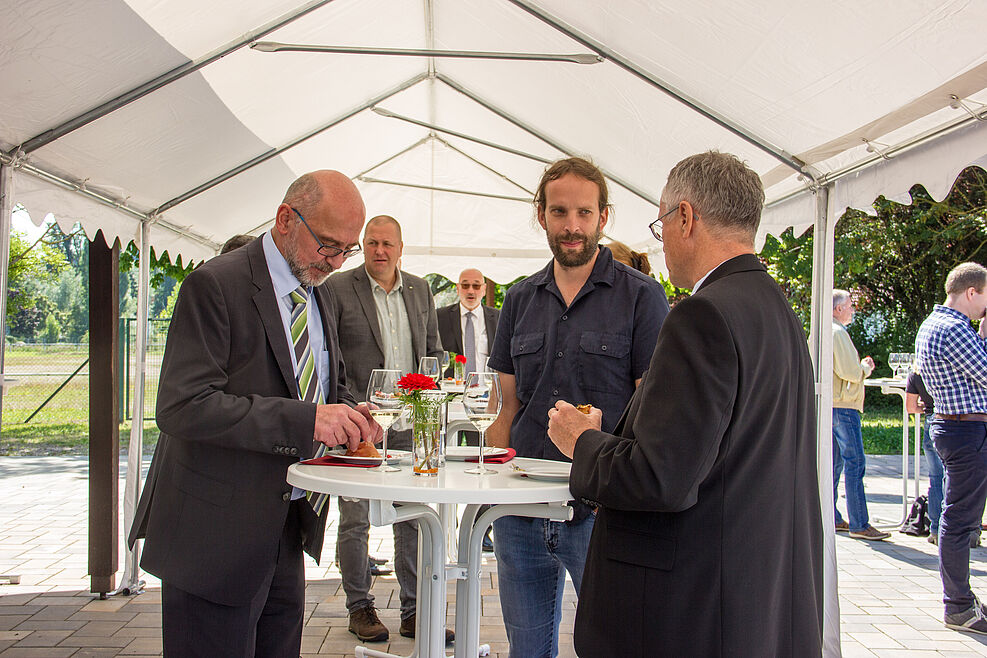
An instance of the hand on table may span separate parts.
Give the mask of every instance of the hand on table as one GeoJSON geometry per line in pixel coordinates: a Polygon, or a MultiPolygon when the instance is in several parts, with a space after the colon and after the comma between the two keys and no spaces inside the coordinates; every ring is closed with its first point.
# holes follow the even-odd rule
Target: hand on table
{"type": "Polygon", "coordinates": [[[549,437],[562,453],[572,459],[577,438],[587,429],[600,429],[602,422],[602,411],[592,406],[588,414],[583,413],[570,403],[560,400],[548,411],[549,420],[548,433],[549,437]]]}
{"type": "MultiPolygon", "coordinates": [[[[317,405],[314,434],[313,439],[329,447],[337,445],[346,445],[348,449],[355,450],[361,440],[367,441],[371,440],[375,433],[371,426],[369,411],[365,407],[362,411],[343,404],[317,405]]],[[[374,424],[379,433],[380,428],[374,424]]]]}

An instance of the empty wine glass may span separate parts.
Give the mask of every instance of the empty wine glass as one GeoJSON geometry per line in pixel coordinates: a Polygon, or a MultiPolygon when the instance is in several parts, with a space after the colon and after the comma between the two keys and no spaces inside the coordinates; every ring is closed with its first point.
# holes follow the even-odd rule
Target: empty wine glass
{"type": "Polygon", "coordinates": [[[404,405],[397,396],[398,392],[397,383],[403,373],[399,370],[374,369],[371,374],[367,394],[367,402],[378,407],[370,410],[370,414],[383,429],[382,454],[381,464],[371,470],[382,472],[394,472],[402,469],[391,466],[387,463],[387,438],[388,428],[402,415],[404,405]]]}
{"type": "Polygon", "coordinates": [[[439,358],[440,366],[444,377],[447,375],[445,374],[449,368],[451,361],[450,353],[447,351],[443,351],[439,358]]]}
{"type": "Polygon", "coordinates": [[[467,375],[462,401],[466,411],[467,417],[479,433],[479,461],[477,467],[464,470],[470,474],[489,474],[497,471],[485,467],[483,463],[483,455],[485,447],[485,432],[497,417],[501,409],[502,403],[501,386],[498,372],[472,372],[467,375]]]}
{"type": "Polygon", "coordinates": [[[441,372],[439,368],[439,359],[436,357],[425,356],[420,358],[418,372],[431,378],[435,381],[438,382],[441,377],[441,372]]]}

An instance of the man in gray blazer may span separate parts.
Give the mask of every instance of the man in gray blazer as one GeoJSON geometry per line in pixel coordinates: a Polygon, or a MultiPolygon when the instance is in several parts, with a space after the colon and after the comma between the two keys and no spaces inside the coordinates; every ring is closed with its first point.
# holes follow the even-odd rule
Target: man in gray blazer
{"type": "MultiPolygon", "coordinates": [[[[422,356],[439,356],[441,352],[434,301],[427,282],[397,268],[403,247],[400,224],[391,216],[380,215],[367,222],[363,240],[365,266],[332,275],[327,284],[334,296],[341,351],[346,365],[347,387],[359,401],[365,399],[371,370],[383,368],[415,372],[422,356]]],[[[372,580],[368,561],[369,501],[339,499],[340,516],[337,540],[337,554],[349,617],[349,630],[366,642],[388,640],[388,629],[381,623],[374,607],[374,597],[370,591],[372,580]]],[[[400,587],[401,617],[400,634],[407,637],[415,636],[418,538],[417,521],[394,524],[395,568],[400,587]]],[[[410,448],[410,432],[392,432],[389,436],[389,448],[410,448]]],[[[452,640],[452,630],[447,632],[447,642],[452,640]]]]}
{"type": "Polygon", "coordinates": [[[347,177],[331,170],[303,175],[291,185],[277,210],[273,230],[242,248],[212,259],[190,274],[181,287],[171,323],[160,378],[156,419],[161,432],[128,541],[146,537],[141,567],[161,578],[163,655],[176,657],[253,656],[268,658],[299,655],[304,611],[304,551],[319,561],[328,509],[324,499],[309,497],[285,482],[289,465],[312,456],[317,446],[379,439],[380,429],[347,391],[336,331],[336,315],[331,296],[322,283],[357,247],[366,212],[358,191],[347,177]]]}

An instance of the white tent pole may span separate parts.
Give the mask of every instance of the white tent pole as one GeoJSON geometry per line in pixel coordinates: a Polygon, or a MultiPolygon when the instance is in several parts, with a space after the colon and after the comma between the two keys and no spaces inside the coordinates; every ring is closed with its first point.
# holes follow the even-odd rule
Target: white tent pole
{"type": "MultiPolygon", "coordinates": [[[[142,222],[140,235],[137,310],[137,329],[132,403],[132,425],[128,453],[128,465],[125,484],[124,501],[124,527],[127,534],[133,523],[141,492],[145,377],[146,369],[150,252],[150,221],[142,222]]],[[[139,561],[141,544],[139,539],[132,548],[126,546],[125,568],[120,587],[113,594],[135,595],[143,592],[144,581],[140,579],[139,561]]]]}
{"type": "Polygon", "coordinates": [[[0,164],[0,423],[2,423],[3,399],[3,383],[6,379],[4,368],[4,359],[6,340],[6,310],[10,248],[10,237],[13,207],[13,167],[0,164]]]}
{"type": "Polygon", "coordinates": [[[812,297],[809,346],[815,369],[817,425],[817,470],[824,544],[823,549],[823,585],[824,607],[823,634],[823,656],[836,658],[841,657],[840,624],[833,496],[832,413],[833,350],[832,323],[832,301],[834,258],[834,227],[830,223],[829,200],[829,186],[818,188],[813,243],[812,297]]]}
{"type": "Polygon", "coordinates": [[[67,121],[24,142],[18,149],[25,154],[28,154],[63,136],[136,100],[217,61],[229,54],[333,1],[334,0],[312,0],[272,21],[242,35],[237,39],[211,52],[204,56],[175,68],[67,121]]]}
{"type": "Polygon", "coordinates": [[[442,58],[465,58],[499,60],[558,62],[590,65],[604,62],[604,57],[590,53],[568,54],[531,53],[480,51],[423,49],[382,48],[284,43],[269,41],[261,41],[250,44],[252,49],[262,52],[299,52],[417,57],[442,58]]]}
{"type": "Polygon", "coordinates": [[[508,176],[487,164],[463,151],[447,141],[436,135],[433,139],[442,144],[451,150],[457,153],[504,180],[506,182],[518,188],[534,198],[534,191],[530,190],[512,179],[508,176]]]}
{"type": "MultiPolygon", "coordinates": [[[[436,73],[436,78],[475,102],[565,154],[570,157],[578,151],[566,147],[557,141],[506,111],[485,100],[456,81],[441,73],[436,73]]],[[[605,169],[600,167],[603,174],[608,178],[642,199],[652,204],[657,208],[660,204],[658,199],[624,179],[605,169]]]]}
{"type": "Polygon", "coordinates": [[[533,198],[529,197],[518,197],[514,196],[464,190],[438,186],[394,181],[381,179],[365,176],[359,176],[355,179],[362,182],[414,188],[435,191],[457,194],[499,199],[522,202],[529,204],[533,202],[533,198]]]}

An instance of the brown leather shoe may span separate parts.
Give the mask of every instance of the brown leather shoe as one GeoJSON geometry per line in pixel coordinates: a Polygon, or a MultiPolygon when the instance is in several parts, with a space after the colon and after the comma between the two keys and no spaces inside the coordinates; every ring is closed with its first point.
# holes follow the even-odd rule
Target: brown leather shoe
{"type": "MultiPolygon", "coordinates": [[[[414,638],[416,634],[416,614],[414,614],[409,617],[401,621],[399,635],[410,638],[414,638]]],[[[455,634],[452,629],[446,628],[445,631],[445,642],[446,646],[450,645],[454,642],[455,634]]]]}
{"type": "Polygon", "coordinates": [[[835,523],[835,532],[849,532],[849,525],[847,521],[844,521],[835,523]]]}
{"type": "Polygon", "coordinates": [[[848,535],[852,538],[874,541],[884,540],[890,538],[890,533],[880,531],[870,525],[869,525],[862,529],[857,531],[850,531],[848,535]]]}
{"type": "Polygon", "coordinates": [[[386,641],[389,636],[388,630],[381,622],[374,607],[371,605],[354,611],[349,616],[348,630],[359,638],[362,642],[377,642],[386,641]]]}

